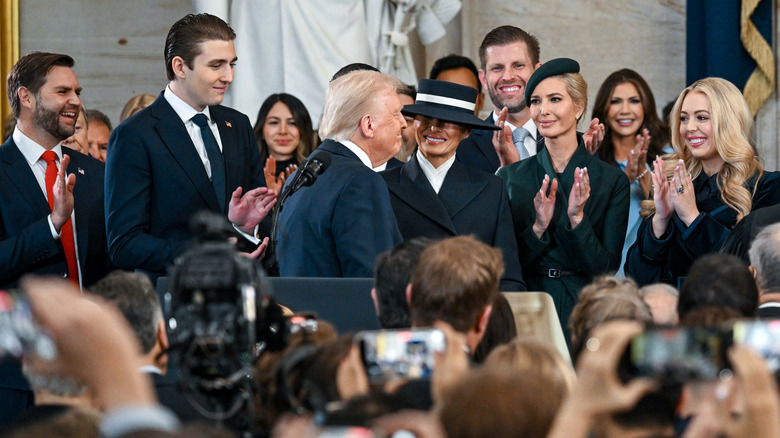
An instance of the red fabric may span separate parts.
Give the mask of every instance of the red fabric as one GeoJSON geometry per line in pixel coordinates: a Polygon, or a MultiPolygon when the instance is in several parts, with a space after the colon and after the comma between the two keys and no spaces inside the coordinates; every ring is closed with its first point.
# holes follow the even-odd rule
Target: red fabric
{"type": "MultiPolygon", "coordinates": [[[[62,227],[60,234],[61,236],[61,243],[63,247],[68,267],[68,276],[71,281],[77,285],[79,282],[78,267],[71,219],[69,218],[62,227]]],[[[56,163],[56,153],[52,151],[45,151],[41,157],[47,164],[45,180],[47,197],[50,208],[53,210],[53,188],[57,178],[58,170],[56,163]]]]}

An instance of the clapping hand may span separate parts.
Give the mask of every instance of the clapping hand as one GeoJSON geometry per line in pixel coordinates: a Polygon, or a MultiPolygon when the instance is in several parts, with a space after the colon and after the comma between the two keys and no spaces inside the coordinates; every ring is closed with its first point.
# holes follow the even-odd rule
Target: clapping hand
{"type": "Polygon", "coordinates": [[[533,225],[533,231],[540,240],[548,227],[554,215],[556,194],[558,185],[558,179],[553,179],[551,183],[549,175],[545,175],[540,189],[534,198],[534,205],[536,213],[536,219],[533,225]],[[549,197],[546,193],[549,185],[549,197]]]}
{"type": "Polygon", "coordinates": [[[597,152],[599,147],[603,141],[605,136],[605,126],[599,122],[599,118],[594,118],[590,123],[588,131],[583,134],[583,140],[588,151],[593,155],[597,152]]]}
{"type": "Polygon", "coordinates": [[[263,186],[249,191],[242,196],[242,188],[238,187],[232,194],[229,205],[228,218],[234,225],[246,234],[253,234],[256,226],[264,219],[274,206],[276,201],[276,192],[263,186]]]}
{"type": "Polygon", "coordinates": [[[683,160],[679,160],[675,168],[673,178],[671,184],[671,201],[675,211],[680,219],[688,226],[698,217],[699,211],[696,202],[694,189],[691,176],[687,170],[683,160]]]}
{"type": "Polygon", "coordinates": [[[586,168],[575,168],[575,179],[570,193],[567,214],[570,220],[570,224],[572,229],[581,223],[584,217],[584,207],[590,195],[590,189],[589,176],[586,168]]]}
{"type": "Polygon", "coordinates": [[[277,193],[281,193],[281,190],[286,180],[298,167],[297,165],[291,164],[281,173],[277,177],[276,172],[276,159],[271,155],[266,161],[264,169],[264,173],[267,187],[277,193]]]}
{"type": "Polygon", "coordinates": [[[504,166],[521,160],[519,152],[515,146],[513,140],[511,128],[506,123],[506,119],[508,114],[508,110],[505,106],[501,111],[498,112],[495,125],[501,128],[500,130],[494,132],[493,139],[493,145],[500,160],[500,166],[504,166]]]}
{"type": "Polygon", "coordinates": [[[653,164],[654,169],[652,173],[653,189],[653,198],[655,209],[655,213],[652,220],[652,229],[656,238],[660,238],[664,234],[671,219],[671,215],[674,210],[670,191],[673,190],[670,183],[667,179],[663,160],[658,156],[653,164]]]}

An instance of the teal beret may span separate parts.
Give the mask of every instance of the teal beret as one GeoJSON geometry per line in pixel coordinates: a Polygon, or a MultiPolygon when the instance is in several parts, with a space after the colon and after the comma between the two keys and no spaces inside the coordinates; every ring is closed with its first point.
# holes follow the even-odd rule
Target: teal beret
{"type": "Polygon", "coordinates": [[[525,99],[526,105],[530,107],[530,102],[533,91],[540,82],[549,77],[561,75],[567,73],[577,73],[581,70],[578,62],[569,58],[557,58],[546,62],[536,69],[526,84],[525,99]]]}

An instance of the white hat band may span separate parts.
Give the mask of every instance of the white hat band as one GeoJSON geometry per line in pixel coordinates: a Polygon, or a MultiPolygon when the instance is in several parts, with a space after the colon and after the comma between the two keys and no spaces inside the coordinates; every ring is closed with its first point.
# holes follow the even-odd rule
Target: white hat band
{"type": "Polygon", "coordinates": [[[457,107],[468,110],[473,112],[475,108],[475,103],[473,103],[466,101],[447,97],[436,95],[418,93],[416,96],[416,100],[419,101],[440,104],[457,107]]]}

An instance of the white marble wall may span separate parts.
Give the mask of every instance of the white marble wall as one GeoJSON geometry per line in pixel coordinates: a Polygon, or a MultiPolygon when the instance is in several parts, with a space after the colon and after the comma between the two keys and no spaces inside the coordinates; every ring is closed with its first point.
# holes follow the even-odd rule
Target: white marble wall
{"type": "Polygon", "coordinates": [[[165,37],[171,24],[192,10],[191,2],[187,0],[34,0],[20,1],[20,53],[24,54],[30,51],[49,51],[70,54],[76,61],[75,71],[83,88],[82,97],[85,107],[102,110],[116,126],[123,106],[129,98],[138,93],[158,94],[167,83],[163,53],[165,37]]]}
{"type": "MultiPolygon", "coordinates": [[[[591,101],[603,79],[611,72],[624,67],[633,68],[645,77],[653,89],[659,109],[677,96],[685,84],[685,0],[571,0],[535,1],[463,0],[463,10],[448,27],[450,31],[448,37],[426,48],[412,37],[418,74],[424,77],[435,59],[452,52],[459,52],[477,61],[477,49],[485,33],[502,23],[516,25],[536,35],[540,40],[543,60],[564,56],[578,59],[588,83],[591,101]]],[[[84,90],[85,105],[104,111],[115,123],[126,100],[136,93],[158,93],[166,83],[163,59],[164,38],[170,25],[193,8],[191,0],[36,0],[21,2],[21,53],[33,50],[62,51],[75,57],[77,64],[76,70],[84,90]]],[[[778,169],[777,139],[780,135],[776,94],[758,116],[758,140],[767,168],[778,169]]]]}

